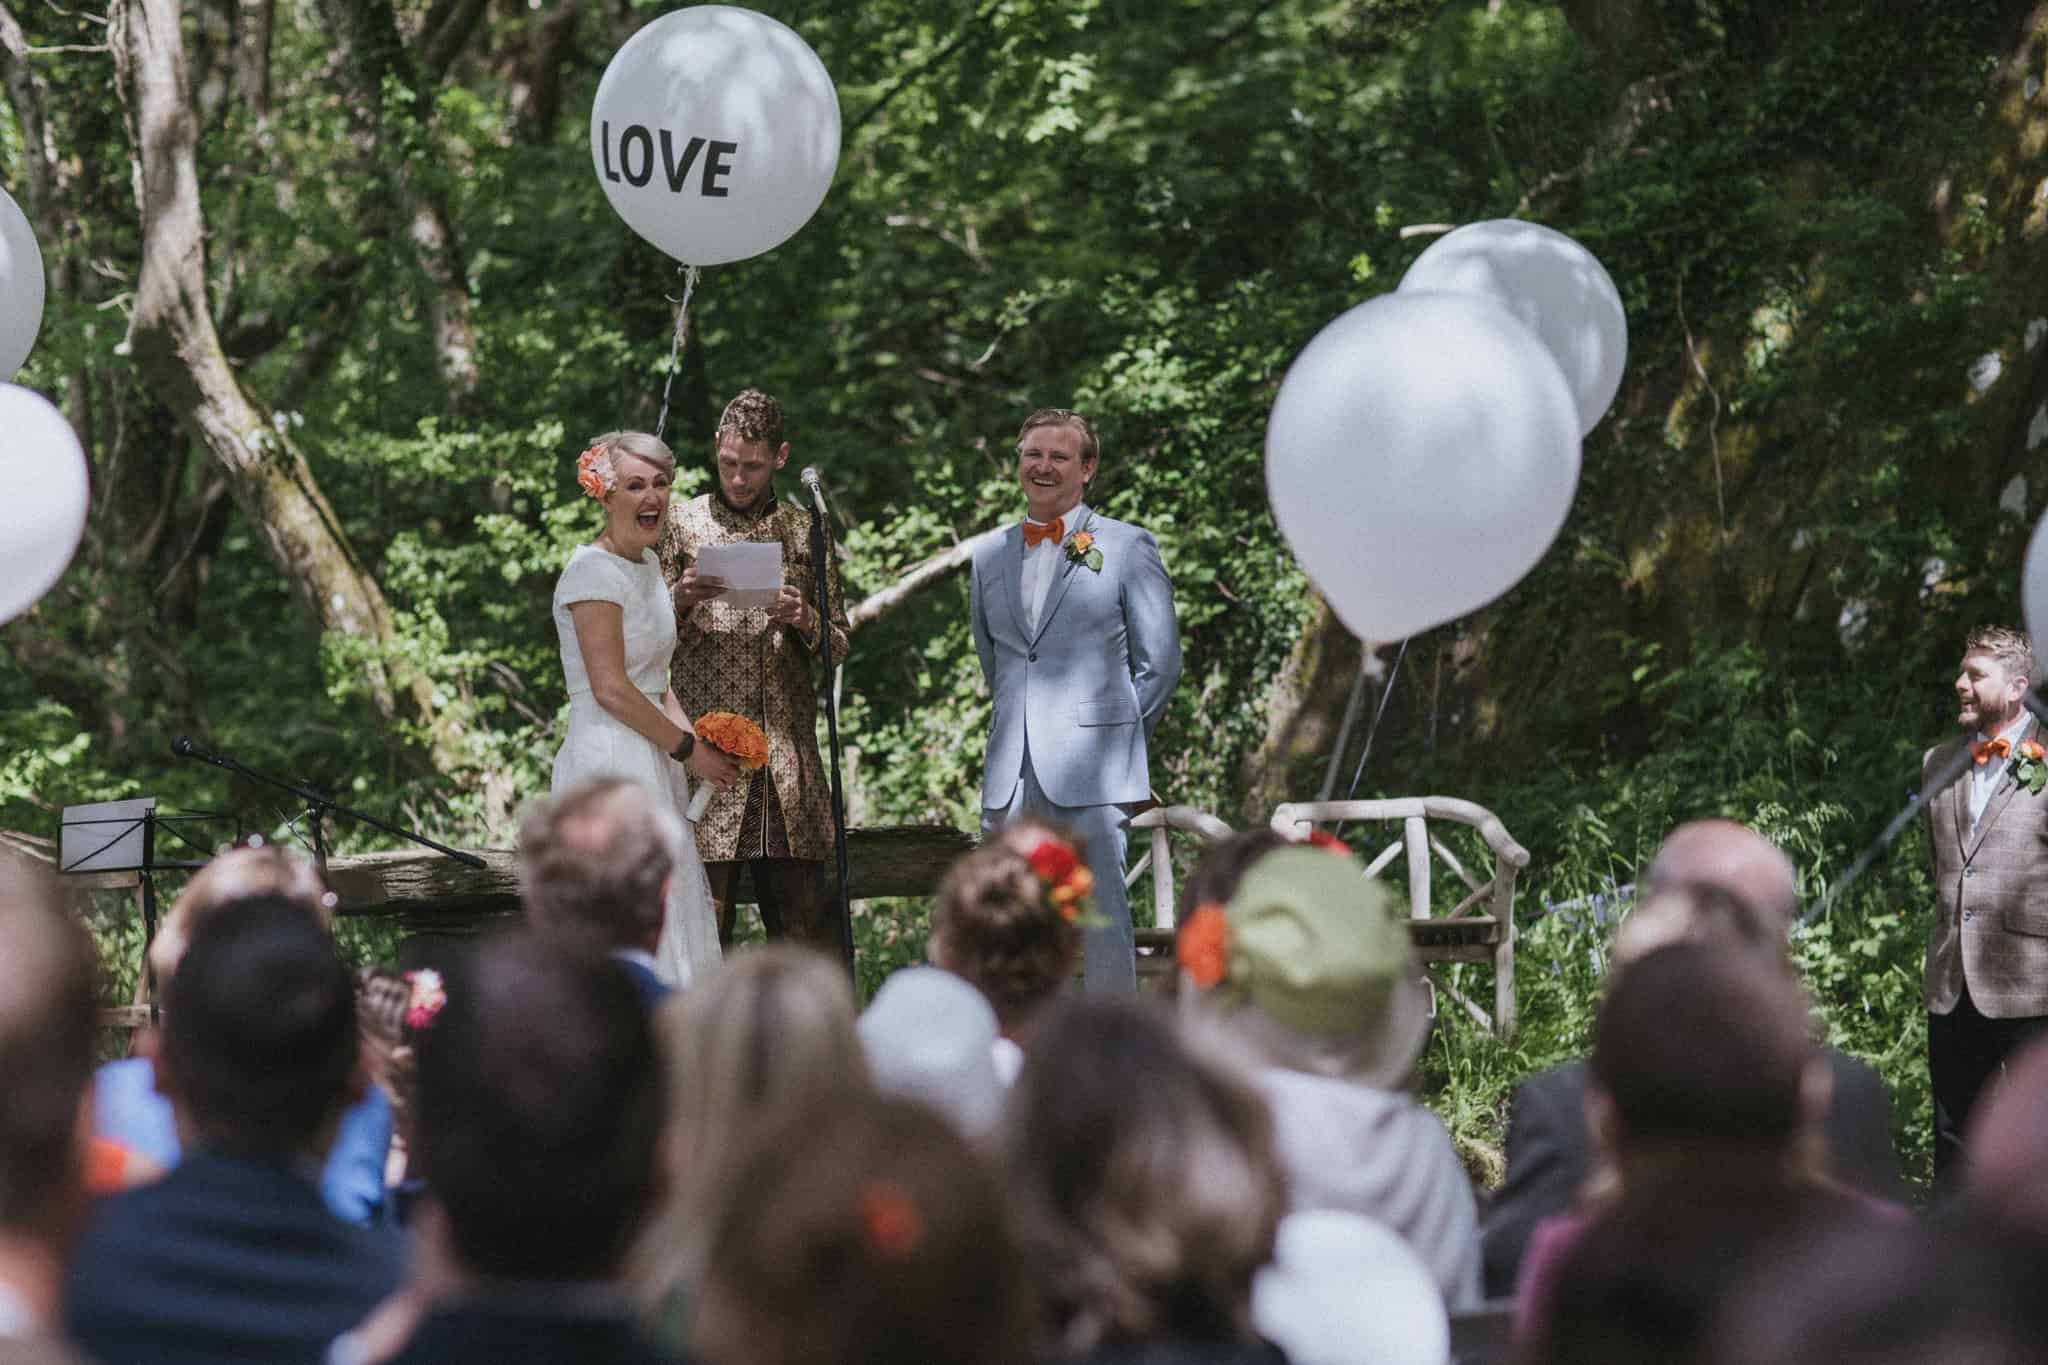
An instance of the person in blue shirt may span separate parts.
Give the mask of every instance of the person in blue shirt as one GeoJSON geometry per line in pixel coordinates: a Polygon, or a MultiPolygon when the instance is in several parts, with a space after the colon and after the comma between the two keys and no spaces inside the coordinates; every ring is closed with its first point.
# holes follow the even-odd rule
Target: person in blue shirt
{"type": "MultiPolygon", "coordinates": [[[[237,899],[270,894],[302,905],[330,930],[333,902],[311,861],[274,845],[253,844],[224,851],[193,876],[166,915],[148,952],[159,992],[166,990],[198,925],[213,912],[237,899]]],[[[155,1066],[156,1034],[154,1028],[137,1035],[134,1055],[100,1066],[93,1087],[93,1132],[165,1171],[177,1165],[183,1152],[170,1101],[158,1089],[155,1066]]],[[[361,1225],[381,1219],[386,1213],[385,1163],[392,1137],[392,1108],[382,1085],[373,1083],[345,1112],[320,1174],[320,1195],[335,1217],[361,1225]]]]}

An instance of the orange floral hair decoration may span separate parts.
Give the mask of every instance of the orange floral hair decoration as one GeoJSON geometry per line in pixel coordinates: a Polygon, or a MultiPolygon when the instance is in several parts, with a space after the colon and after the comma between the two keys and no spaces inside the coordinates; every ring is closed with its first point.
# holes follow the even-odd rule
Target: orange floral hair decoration
{"type": "Polygon", "coordinates": [[[1193,984],[1202,989],[1212,989],[1227,978],[1229,937],[1228,923],[1224,907],[1216,902],[1201,903],[1182,925],[1175,944],[1176,960],[1182,972],[1193,984]]]}
{"type": "Polygon", "coordinates": [[[577,462],[577,481],[585,493],[591,497],[602,500],[616,484],[616,473],[610,451],[602,447],[594,445],[582,451],[577,462]]]}
{"type": "Polygon", "coordinates": [[[1060,917],[1071,922],[1078,921],[1087,909],[1094,882],[1093,874],[1079,859],[1073,848],[1063,841],[1049,836],[1041,839],[1026,856],[1032,871],[1046,887],[1050,905],[1060,917]]]}
{"type": "Polygon", "coordinates": [[[924,1240],[924,1222],[909,1192],[895,1182],[876,1181],[864,1185],[857,1199],[863,1241],[869,1249],[884,1260],[901,1261],[913,1253],[924,1240]]]}

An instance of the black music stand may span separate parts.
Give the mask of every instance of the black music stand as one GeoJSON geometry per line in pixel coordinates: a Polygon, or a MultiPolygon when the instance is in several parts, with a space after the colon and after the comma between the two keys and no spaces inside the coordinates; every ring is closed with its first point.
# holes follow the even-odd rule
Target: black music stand
{"type": "Polygon", "coordinates": [[[155,797],[64,807],[60,818],[58,874],[80,876],[104,873],[136,872],[140,888],[144,928],[142,974],[148,979],[148,950],[157,928],[157,893],[153,874],[163,871],[194,871],[206,865],[213,855],[213,848],[201,841],[209,827],[234,820],[232,816],[218,812],[158,813],[155,797]],[[196,856],[165,858],[157,856],[157,835],[160,830],[173,845],[183,845],[173,851],[196,856]]]}

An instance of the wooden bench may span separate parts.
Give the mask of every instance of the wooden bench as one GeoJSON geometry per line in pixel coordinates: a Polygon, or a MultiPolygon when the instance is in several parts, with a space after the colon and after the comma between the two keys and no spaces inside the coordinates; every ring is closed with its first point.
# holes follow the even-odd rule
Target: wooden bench
{"type": "Polygon", "coordinates": [[[1452,797],[1427,796],[1391,799],[1286,803],[1275,808],[1271,821],[1274,830],[1294,838],[1303,837],[1312,826],[1348,822],[1401,822],[1401,835],[1368,861],[1366,876],[1377,876],[1403,855],[1411,935],[1424,962],[1478,962],[1492,965],[1495,991],[1491,1015],[1441,979],[1432,982],[1499,1038],[1511,1035],[1516,1023],[1513,904],[1518,874],[1529,865],[1530,854],[1510,836],[1494,813],[1475,803],[1452,797]],[[1491,875],[1483,880],[1471,873],[1430,827],[1432,821],[1463,824],[1476,830],[1493,860],[1491,875]],[[1466,893],[1447,913],[1433,914],[1431,859],[1440,860],[1465,887],[1466,893]]]}

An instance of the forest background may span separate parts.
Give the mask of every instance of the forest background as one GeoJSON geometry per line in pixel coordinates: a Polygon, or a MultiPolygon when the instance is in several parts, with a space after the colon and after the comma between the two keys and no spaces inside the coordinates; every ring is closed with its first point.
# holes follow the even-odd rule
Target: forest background
{"type": "MultiPolygon", "coordinates": [[[[846,136],[835,188],[803,232],[769,255],[704,274],[669,419],[685,491],[704,490],[718,406],[745,384],[784,399],[796,464],[819,464],[836,491],[849,601],[863,601],[1017,511],[1010,441],[1024,411],[1059,403],[1095,414],[1106,446],[1094,503],[1155,530],[1176,583],[1188,667],[1154,747],[1158,791],[1245,825],[1320,787],[1361,652],[1321,606],[1278,539],[1262,488],[1262,425],[1285,364],[1325,321],[1396,284],[1435,226],[1515,214],[1565,230],[1601,256],[1624,294],[1632,349],[1620,399],[1587,441],[1574,511],[1543,564],[1497,605],[1375,656],[1373,751],[1342,754],[1338,794],[1456,794],[1491,806],[1534,857],[1523,895],[1522,1030],[1498,1043],[1449,1013],[1428,1055],[1425,1089],[1484,1172],[1512,1080],[1582,1048],[1598,991],[1602,905],[1676,821],[1716,812],[1754,823],[1786,846],[1813,896],[1916,786],[1920,751],[1953,726],[1948,680],[1969,626],[2017,618],[2020,552],[2047,495],[2048,9],[2014,3],[1682,0],[863,0],[859,5],[760,1],[813,45],[839,84],[846,136]]],[[[589,164],[587,110],[605,61],[665,5],[634,0],[288,0],[0,0],[0,179],[34,220],[53,284],[40,342],[20,379],[60,403],[87,445],[95,485],[87,541],[57,589],[0,635],[0,829],[47,840],[62,805],[138,793],[274,826],[276,803],[168,750],[180,732],[461,845],[506,846],[519,802],[544,790],[565,704],[547,602],[564,552],[599,524],[573,482],[573,455],[598,431],[655,424],[668,363],[677,270],[614,219],[589,164]]],[[[867,604],[842,684],[855,823],[972,823],[988,704],[967,634],[965,579],[935,572],[867,604]]],[[[1918,829],[1797,941],[1834,1041],[1875,1060],[1896,1088],[1902,1147],[1925,1170],[1927,1111],[1918,975],[1931,892],[1918,829]]],[[[864,981],[922,952],[923,906],[877,901],[861,918],[864,981]]],[[[106,918],[108,958],[132,976],[137,925],[106,918]]],[[[334,823],[343,852],[385,846],[370,830],[334,823]]]]}

